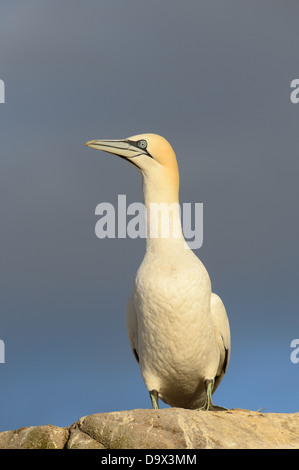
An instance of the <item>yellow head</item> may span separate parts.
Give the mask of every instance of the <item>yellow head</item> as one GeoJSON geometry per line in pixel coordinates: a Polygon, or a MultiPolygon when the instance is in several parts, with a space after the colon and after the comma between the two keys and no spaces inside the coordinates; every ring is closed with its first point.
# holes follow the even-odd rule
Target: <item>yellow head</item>
{"type": "Polygon", "coordinates": [[[117,155],[135,165],[146,180],[151,180],[153,186],[165,184],[177,187],[179,186],[179,173],[175,154],[169,142],[164,138],[156,134],[145,133],[137,135],[121,140],[94,140],[86,142],[86,146],[117,155]]]}

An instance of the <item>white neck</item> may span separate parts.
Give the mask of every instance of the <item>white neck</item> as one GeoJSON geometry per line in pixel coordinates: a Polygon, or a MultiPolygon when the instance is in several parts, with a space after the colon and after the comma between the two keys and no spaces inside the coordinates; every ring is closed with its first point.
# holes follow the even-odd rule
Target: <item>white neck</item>
{"type": "Polygon", "coordinates": [[[155,181],[144,179],[143,182],[143,197],[146,210],[146,224],[147,230],[146,245],[146,249],[152,249],[156,247],[178,245],[186,245],[182,230],[178,192],[178,188],[167,185],[157,185],[155,181]]]}

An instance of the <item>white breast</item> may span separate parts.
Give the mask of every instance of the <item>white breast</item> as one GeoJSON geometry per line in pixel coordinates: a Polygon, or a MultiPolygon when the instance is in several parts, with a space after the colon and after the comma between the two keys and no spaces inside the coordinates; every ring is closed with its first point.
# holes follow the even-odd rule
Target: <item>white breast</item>
{"type": "Polygon", "coordinates": [[[142,375],[148,390],[157,389],[163,401],[173,406],[177,406],[194,408],[200,405],[202,399],[201,394],[205,394],[204,380],[215,377],[219,361],[219,350],[210,313],[211,286],[209,276],[200,260],[190,251],[174,245],[170,250],[160,250],[159,256],[155,253],[147,253],[136,277],[132,298],[137,317],[139,362],[142,375]]]}

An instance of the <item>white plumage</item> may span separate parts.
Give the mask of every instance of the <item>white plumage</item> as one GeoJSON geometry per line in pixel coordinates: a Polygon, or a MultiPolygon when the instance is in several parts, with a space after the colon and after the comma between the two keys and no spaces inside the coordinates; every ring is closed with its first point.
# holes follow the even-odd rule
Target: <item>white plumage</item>
{"type": "Polygon", "coordinates": [[[139,364],[142,376],[151,397],[153,407],[158,409],[158,397],[171,406],[195,409],[220,409],[213,405],[211,397],[225,374],[230,359],[230,330],[225,308],[220,298],[212,292],[210,278],[203,264],[188,247],[184,239],[181,227],[179,207],[179,176],[176,158],[171,146],[164,138],[154,134],[142,134],[122,140],[95,140],[87,142],[87,146],[105,151],[121,156],[138,168],[143,178],[143,197],[147,212],[147,232],[145,256],[136,276],[132,292],[127,304],[127,330],[131,348],[139,364]],[[168,210],[162,217],[155,211],[161,202],[168,210]],[[165,238],[165,220],[168,232],[165,238]]]}

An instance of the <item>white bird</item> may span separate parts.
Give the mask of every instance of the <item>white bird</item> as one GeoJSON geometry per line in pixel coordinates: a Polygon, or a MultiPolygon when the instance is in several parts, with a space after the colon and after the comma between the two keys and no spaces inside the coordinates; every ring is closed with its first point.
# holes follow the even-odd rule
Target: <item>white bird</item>
{"type": "Polygon", "coordinates": [[[86,146],[117,155],[135,165],[143,177],[143,196],[147,217],[146,253],[137,273],[130,298],[127,303],[127,332],[131,348],[139,365],[144,382],[150,394],[153,409],[159,408],[159,399],[173,407],[208,410],[224,409],[213,405],[212,396],[226,372],[230,357],[230,328],[225,308],[220,298],[212,292],[210,278],[203,264],[188,246],[182,232],[179,207],[179,173],[175,153],[167,140],[157,134],[141,134],[122,140],[94,140],[86,142],[86,146]],[[162,203],[169,210],[161,216],[157,212],[157,203],[162,203]],[[165,237],[165,220],[168,233],[165,237]]]}

